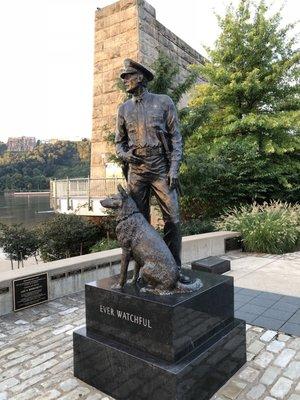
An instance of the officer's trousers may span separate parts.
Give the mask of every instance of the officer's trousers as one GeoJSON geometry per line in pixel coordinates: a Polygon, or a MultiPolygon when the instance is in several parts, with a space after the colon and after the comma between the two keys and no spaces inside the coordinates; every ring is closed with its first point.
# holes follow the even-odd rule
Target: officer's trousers
{"type": "Polygon", "coordinates": [[[150,223],[150,199],[152,194],[154,194],[161,209],[164,222],[164,239],[172,254],[179,268],[181,267],[181,255],[182,239],[180,229],[180,220],[178,199],[178,195],[176,189],[170,190],[168,183],[168,169],[166,161],[161,155],[158,156],[150,156],[144,158],[144,163],[140,165],[136,165],[130,164],[128,176],[128,188],[132,197],[135,201],[140,211],[150,223]]]}

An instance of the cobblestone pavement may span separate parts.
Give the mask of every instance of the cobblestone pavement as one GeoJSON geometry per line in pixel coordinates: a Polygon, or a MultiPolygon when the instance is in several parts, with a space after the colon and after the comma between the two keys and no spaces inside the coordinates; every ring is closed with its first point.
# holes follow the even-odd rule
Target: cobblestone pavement
{"type": "MultiPolygon", "coordinates": [[[[112,398],[96,390],[73,377],[72,364],[72,331],[85,324],[84,309],[84,293],[81,292],[16,313],[12,313],[0,318],[0,400],[10,399],[15,400],[44,400],[51,399],[74,400],[78,399],[95,400],[108,400],[112,398]]],[[[247,329],[248,353],[248,363],[212,398],[216,400],[272,400],[276,399],[287,400],[300,400],[300,338],[248,325],[247,329]]]]}

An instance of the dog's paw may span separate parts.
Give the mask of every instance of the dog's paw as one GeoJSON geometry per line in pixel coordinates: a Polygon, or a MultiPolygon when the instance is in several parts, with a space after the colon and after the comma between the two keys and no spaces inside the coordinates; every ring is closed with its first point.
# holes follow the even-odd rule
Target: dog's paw
{"type": "Polygon", "coordinates": [[[113,289],[122,289],[124,285],[119,284],[121,283],[118,283],[114,284],[110,287],[113,289]]]}
{"type": "Polygon", "coordinates": [[[133,285],[137,284],[138,279],[137,278],[133,278],[129,280],[128,279],[128,283],[131,285],[133,285]]]}

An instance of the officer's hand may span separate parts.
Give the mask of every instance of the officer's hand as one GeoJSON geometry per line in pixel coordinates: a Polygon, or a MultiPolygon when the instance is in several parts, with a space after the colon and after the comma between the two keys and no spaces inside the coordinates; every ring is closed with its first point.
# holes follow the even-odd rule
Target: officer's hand
{"type": "Polygon", "coordinates": [[[126,152],[126,161],[129,163],[137,164],[141,164],[143,161],[143,159],[139,157],[134,155],[133,152],[135,150],[131,149],[130,150],[126,152]]]}
{"type": "Polygon", "coordinates": [[[178,184],[178,175],[173,173],[169,173],[168,178],[169,188],[172,190],[177,188],[178,184]]]}

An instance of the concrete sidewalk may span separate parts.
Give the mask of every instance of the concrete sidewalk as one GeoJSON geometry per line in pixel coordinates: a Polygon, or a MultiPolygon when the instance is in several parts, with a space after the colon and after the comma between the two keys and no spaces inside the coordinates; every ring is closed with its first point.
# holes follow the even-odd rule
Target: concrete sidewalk
{"type": "Polygon", "coordinates": [[[290,334],[300,336],[300,252],[293,253],[282,255],[273,255],[251,254],[236,252],[230,252],[221,258],[231,259],[231,271],[225,274],[234,277],[235,293],[235,316],[245,320],[249,324],[290,334]]]}
{"type": "Polygon", "coordinates": [[[221,257],[231,260],[231,271],[225,274],[234,277],[234,283],[236,287],[246,288],[256,290],[291,296],[300,297],[300,252],[291,253],[282,255],[269,255],[263,254],[245,253],[238,251],[232,251],[221,257]]]}

